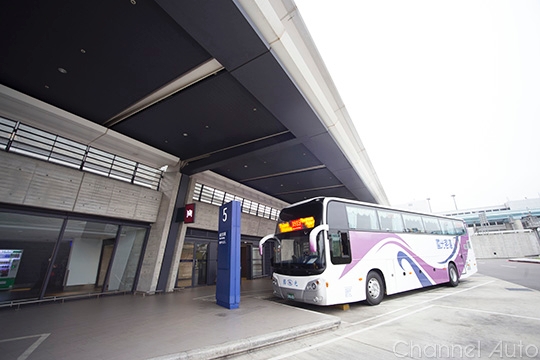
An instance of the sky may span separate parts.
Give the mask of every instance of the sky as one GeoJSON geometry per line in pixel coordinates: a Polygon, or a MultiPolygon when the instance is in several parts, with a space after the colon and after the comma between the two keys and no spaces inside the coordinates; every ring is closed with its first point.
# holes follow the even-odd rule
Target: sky
{"type": "Polygon", "coordinates": [[[366,149],[391,205],[440,212],[504,204],[508,201],[540,197],[540,0],[294,0],[366,149]]]}

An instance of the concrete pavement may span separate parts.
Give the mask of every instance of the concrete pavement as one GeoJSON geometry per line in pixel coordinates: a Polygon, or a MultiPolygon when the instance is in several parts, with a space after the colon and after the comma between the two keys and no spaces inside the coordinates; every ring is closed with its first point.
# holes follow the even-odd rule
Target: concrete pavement
{"type": "Polygon", "coordinates": [[[96,299],[87,299],[37,305],[22,306],[18,309],[0,308],[0,356],[1,360],[97,359],[212,359],[245,351],[338,327],[340,323],[340,318],[286,305],[267,300],[272,297],[271,282],[270,278],[242,282],[241,300],[239,309],[230,310],[217,305],[215,301],[215,286],[186,289],[172,293],[150,296],[107,296],[96,299]]]}
{"type": "MultiPolygon", "coordinates": [[[[240,309],[229,310],[215,304],[215,286],[185,289],[172,293],[150,296],[105,296],[98,298],[25,306],[18,309],[0,307],[0,356],[1,360],[88,359],[211,359],[225,357],[249,358],[246,352],[255,354],[258,348],[268,349],[268,345],[286,344],[290,340],[301,338],[294,347],[306,342],[306,349],[322,343],[316,339],[328,332],[337,336],[355,324],[361,325],[389,317],[380,324],[393,324],[396,314],[429,305],[423,313],[425,318],[416,317],[410,330],[389,327],[389,333],[369,333],[370,343],[387,342],[386,347],[398,338],[395,333],[408,334],[407,342],[422,344],[435,325],[450,338],[464,332],[463,323],[455,323],[455,317],[464,313],[482,317],[468,323],[467,331],[476,335],[475,339],[491,346],[490,337],[498,330],[500,339],[531,344],[531,349],[540,348],[536,335],[540,329],[540,315],[536,306],[540,298],[539,292],[476,273],[456,288],[440,286],[387,297],[380,306],[371,307],[361,303],[351,305],[351,311],[343,311],[335,307],[319,307],[302,304],[288,304],[273,297],[270,278],[242,282],[240,309]],[[440,316],[451,310],[457,313],[446,318],[440,316]],[[493,329],[480,336],[481,330],[493,325],[493,329]],[[434,316],[442,318],[434,323],[434,316]]],[[[458,344],[465,340],[457,336],[453,341],[458,344]]],[[[361,330],[364,337],[369,334],[361,330]]]]}

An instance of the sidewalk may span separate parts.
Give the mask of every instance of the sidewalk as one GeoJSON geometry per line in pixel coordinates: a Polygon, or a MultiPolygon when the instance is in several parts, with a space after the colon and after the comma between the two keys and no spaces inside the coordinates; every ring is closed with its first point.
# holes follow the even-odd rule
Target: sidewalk
{"type": "Polygon", "coordinates": [[[268,278],[242,282],[240,307],[231,311],[215,304],[215,287],[206,287],[185,289],[172,293],[150,296],[109,296],[98,298],[28,306],[23,306],[18,310],[7,308],[0,309],[0,353],[3,359],[37,360],[56,359],[209,359],[222,357],[338,327],[340,323],[340,318],[281,304],[272,300],[271,282],[268,278]]]}

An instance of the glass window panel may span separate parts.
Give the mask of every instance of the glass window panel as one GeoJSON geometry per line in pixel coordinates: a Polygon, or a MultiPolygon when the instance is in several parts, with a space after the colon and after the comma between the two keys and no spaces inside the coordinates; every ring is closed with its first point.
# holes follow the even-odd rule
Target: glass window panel
{"type": "Polygon", "coordinates": [[[348,226],[350,229],[365,230],[379,230],[377,219],[377,214],[375,209],[365,207],[357,206],[351,206],[347,205],[346,210],[348,222],[348,226]]]}
{"type": "Polygon", "coordinates": [[[405,214],[402,214],[404,222],[406,232],[419,233],[423,233],[425,232],[421,217],[421,216],[413,214],[409,214],[403,213],[405,214]]]}
{"type": "Polygon", "coordinates": [[[404,232],[403,220],[402,219],[401,214],[396,212],[383,210],[377,210],[379,216],[380,226],[383,231],[394,232],[404,232]]]}
{"type": "Polygon", "coordinates": [[[445,219],[439,219],[440,224],[441,226],[442,234],[447,235],[455,235],[456,232],[454,228],[453,221],[445,219]]]}
{"type": "Polygon", "coordinates": [[[233,194],[227,193],[226,192],[224,202],[225,204],[230,202],[234,200],[235,200],[235,196],[233,194]]]}
{"type": "Polygon", "coordinates": [[[195,184],[193,199],[195,201],[200,201],[202,189],[202,184],[198,183],[195,184]]]}
{"type": "Polygon", "coordinates": [[[58,251],[46,291],[45,296],[63,296],[75,294],[84,294],[101,292],[106,279],[107,272],[111,261],[118,229],[118,225],[105,223],[70,219],[67,224],[63,237],[60,242],[58,251]]]}
{"type": "Polygon", "coordinates": [[[201,202],[210,203],[212,202],[212,199],[214,190],[215,189],[208,186],[204,185],[202,189],[201,198],[200,200],[201,202]]]}
{"type": "Polygon", "coordinates": [[[258,246],[254,246],[251,248],[252,252],[252,276],[253,278],[262,277],[263,273],[263,261],[261,256],[259,252],[258,246]]]}
{"type": "Polygon", "coordinates": [[[212,204],[215,205],[219,206],[223,205],[223,202],[225,194],[224,191],[223,191],[216,189],[214,192],[213,201],[212,199],[212,204]]]}
{"type": "Polygon", "coordinates": [[[147,230],[146,228],[124,226],[121,230],[120,236],[114,253],[114,257],[109,278],[108,286],[107,290],[112,291],[132,291],[140,258],[142,254],[142,250],[147,230]]]}
{"type": "Polygon", "coordinates": [[[252,215],[257,215],[257,211],[259,204],[255,202],[251,202],[250,208],[250,212],[248,212],[252,215]]]}
{"type": "Polygon", "coordinates": [[[456,235],[462,235],[466,233],[466,229],[463,222],[459,221],[454,221],[454,227],[456,231],[456,235]]]}
{"type": "Polygon", "coordinates": [[[442,232],[439,223],[438,219],[436,218],[424,216],[425,217],[422,217],[426,232],[430,234],[441,234],[442,232]]]}
{"type": "Polygon", "coordinates": [[[0,212],[0,303],[8,301],[23,300],[38,298],[47,273],[56,243],[64,220],[59,218],[4,212],[0,212]]]}
{"type": "Polygon", "coordinates": [[[245,213],[249,213],[251,204],[251,202],[250,200],[244,199],[243,203],[242,204],[242,212],[245,213]]]}
{"type": "Polygon", "coordinates": [[[234,200],[239,201],[242,205],[244,200],[242,197],[240,197],[235,195],[235,196],[234,200]]]}

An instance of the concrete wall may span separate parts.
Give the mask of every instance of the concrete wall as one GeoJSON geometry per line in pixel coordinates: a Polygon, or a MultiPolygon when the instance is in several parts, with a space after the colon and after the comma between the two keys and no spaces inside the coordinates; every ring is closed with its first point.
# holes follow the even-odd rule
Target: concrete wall
{"type": "Polygon", "coordinates": [[[155,223],[162,196],[161,192],[120,181],[16,154],[0,151],[0,202],[88,214],[155,223]]]}
{"type": "Polygon", "coordinates": [[[540,254],[540,244],[534,232],[525,230],[526,231],[516,231],[484,233],[473,234],[470,238],[477,258],[501,258],[522,257],[540,254]]]}
{"type": "MultiPolygon", "coordinates": [[[[195,203],[195,214],[194,223],[190,224],[181,224],[177,240],[171,268],[167,284],[166,291],[173,291],[178,270],[179,262],[187,228],[195,228],[205,230],[217,231],[219,224],[219,206],[196,201],[192,201],[194,192],[195,184],[199,182],[236,195],[279,209],[287,205],[286,203],[234,182],[219,175],[207,172],[192,176],[188,192],[187,203],[195,203]]],[[[276,221],[244,213],[241,213],[241,234],[250,236],[261,237],[275,232],[276,225],[276,221]]]]}
{"type": "MultiPolygon", "coordinates": [[[[199,202],[195,202],[195,212],[196,214],[194,223],[187,226],[189,227],[207,230],[217,231],[219,224],[219,207],[214,205],[199,202]]],[[[241,233],[245,235],[261,237],[275,232],[276,225],[276,221],[275,221],[252,215],[241,213],[241,233]]]]}

